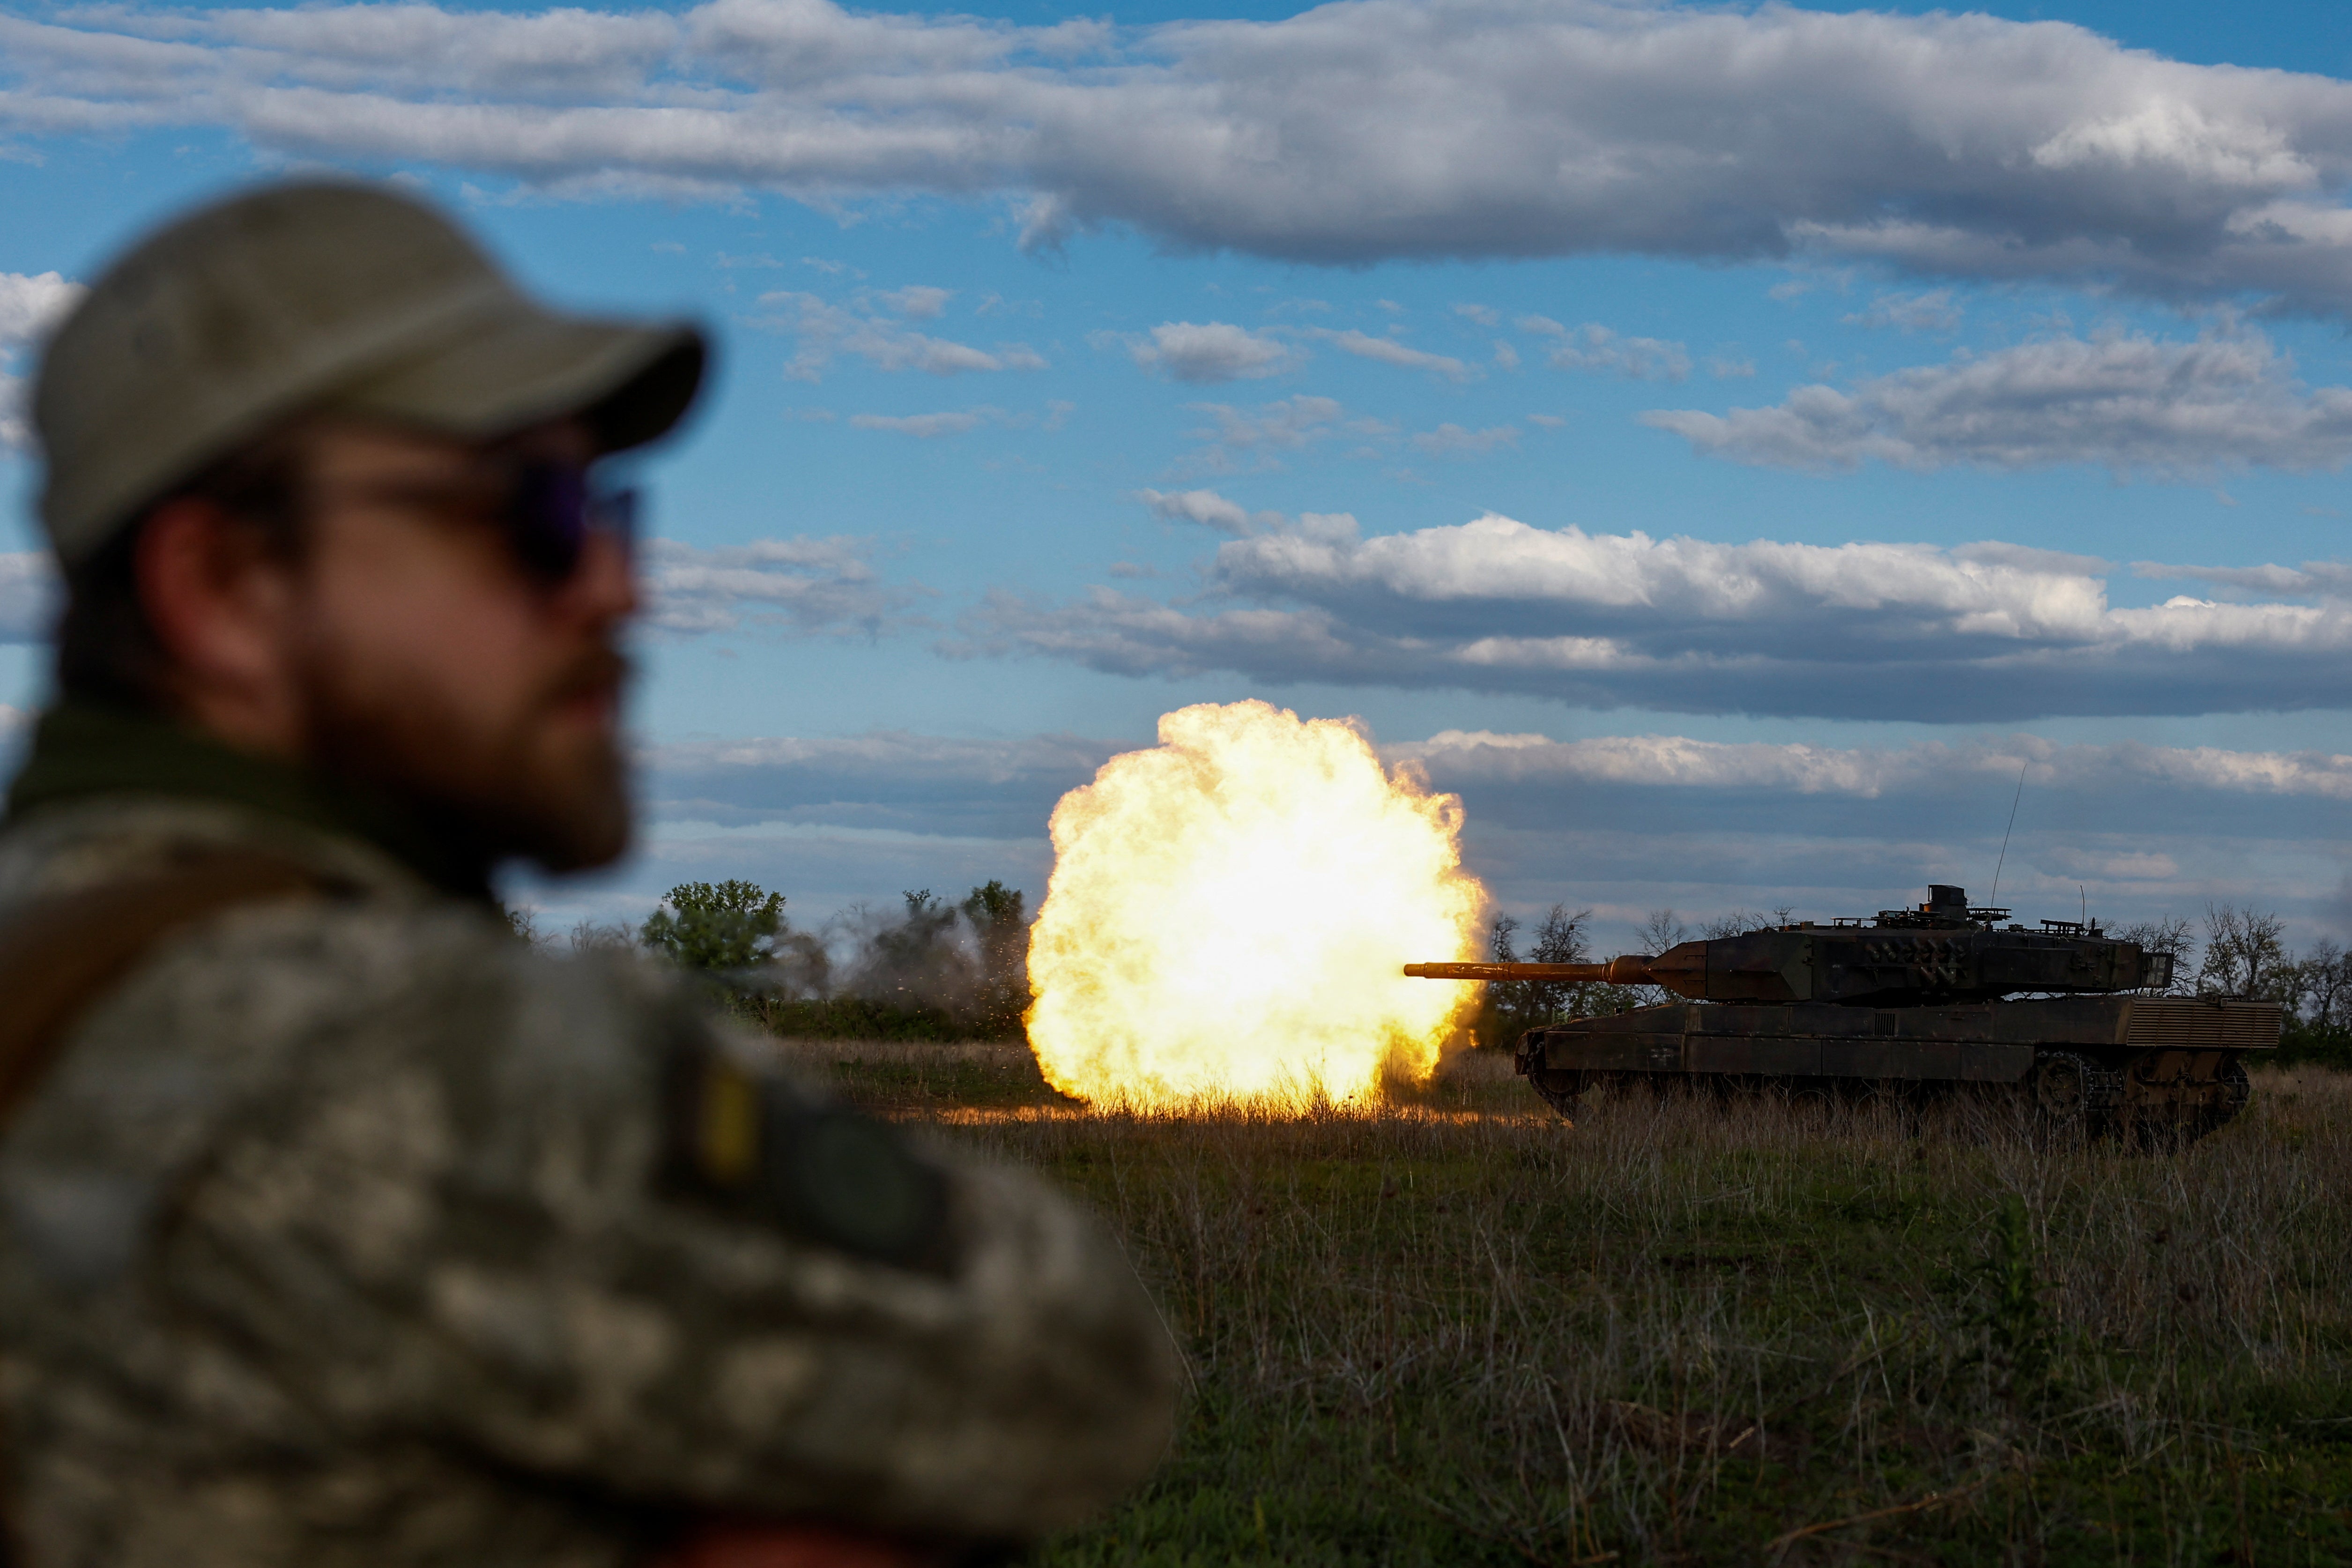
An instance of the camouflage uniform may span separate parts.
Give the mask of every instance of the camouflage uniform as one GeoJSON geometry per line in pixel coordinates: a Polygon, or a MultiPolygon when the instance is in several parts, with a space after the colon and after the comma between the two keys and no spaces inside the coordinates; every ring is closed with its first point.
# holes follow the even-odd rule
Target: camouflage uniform
{"type": "MultiPolygon", "coordinates": [[[[916,1251],[826,1239],[775,1204],[680,1185],[666,1075],[719,1072],[814,1114],[823,1101],[774,1078],[759,1043],[708,1018],[670,980],[633,962],[549,957],[507,937],[492,906],[456,896],[372,837],[286,803],[309,786],[271,768],[215,752],[205,792],[159,791],[135,763],[141,749],[202,746],[123,721],[132,764],[35,756],[0,838],[0,917],[32,897],[130,875],[192,846],[251,845],[303,859],[349,889],[341,896],[242,906],[164,941],[77,1023],[64,1054],[0,1139],[0,1360],[16,1521],[35,1568],[471,1563],[593,1568],[646,1562],[694,1510],[820,1516],[947,1539],[1018,1541],[1082,1519],[1147,1473],[1170,1435],[1175,1363],[1164,1331],[1108,1237],[1032,1177],[923,1149],[911,1161],[944,1194],[942,1226],[916,1251]]],[[[183,755],[147,776],[197,777],[183,755]]]]}

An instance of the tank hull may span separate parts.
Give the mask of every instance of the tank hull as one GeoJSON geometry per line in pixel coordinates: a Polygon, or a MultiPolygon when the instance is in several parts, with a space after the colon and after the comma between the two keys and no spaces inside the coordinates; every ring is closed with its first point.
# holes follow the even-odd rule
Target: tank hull
{"type": "Polygon", "coordinates": [[[2246,1098],[2243,1056],[2276,1047],[2282,1019],[2275,1003],[2144,995],[2081,996],[1877,1008],[1820,1003],[1773,1005],[1672,1004],[1531,1030],[1521,1039],[1516,1065],[1545,1099],[1566,1111],[1584,1090],[1607,1082],[1860,1086],[2010,1085],[2045,1111],[2064,1104],[2092,1131],[2162,1122],[2207,1131],[2233,1116],[2246,1098]]]}

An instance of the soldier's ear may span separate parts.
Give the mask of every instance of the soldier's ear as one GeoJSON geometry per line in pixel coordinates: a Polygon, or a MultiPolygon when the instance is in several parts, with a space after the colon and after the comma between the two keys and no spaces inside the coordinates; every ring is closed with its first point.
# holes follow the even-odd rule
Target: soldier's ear
{"type": "Polygon", "coordinates": [[[141,521],[134,555],[134,578],[140,605],[164,663],[173,705],[195,723],[248,749],[289,752],[299,742],[299,647],[295,632],[297,574],[261,530],[212,500],[182,495],[159,503],[141,521]]]}

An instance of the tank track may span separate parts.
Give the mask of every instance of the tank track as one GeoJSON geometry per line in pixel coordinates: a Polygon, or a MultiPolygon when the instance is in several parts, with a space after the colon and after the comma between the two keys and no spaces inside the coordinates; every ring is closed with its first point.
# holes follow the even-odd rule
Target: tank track
{"type": "MultiPolygon", "coordinates": [[[[2147,1150],[2180,1149],[2232,1121],[2251,1100],[2251,1081],[2238,1052],[2141,1051],[2126,1056],[2045,1047],[2022,1081],[2008,1088],[1984,1086],[2019,1106],[2035,1140],[2054,1147],[2077,1147],[2109,1140],[2147,1150]]],[[[1860,1100],[1891,1089],[1913,1107],[1927,1096],[1958,1086],[1931,1082],[1888,1085],[1869,1082],[1719,1078],[1715,1075],[1547,1069],[1523,1047],[1514,1065],[1544,1103],[1572,1123],[1591,1089],[1645,1088],[1662,1097],[1679,1089],[1714,1090],[1724,1100],[1776,1092],[1799,1098],[1860,1100]]]]}

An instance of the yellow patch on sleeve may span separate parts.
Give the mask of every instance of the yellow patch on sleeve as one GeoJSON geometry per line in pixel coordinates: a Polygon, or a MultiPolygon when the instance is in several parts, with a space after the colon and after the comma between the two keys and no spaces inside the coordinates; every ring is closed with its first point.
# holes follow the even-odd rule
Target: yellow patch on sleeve
{"type": "Polygon", "coordinates": [[[698,1162],[706,1178],[724,1187],[739,1188],[750,1183],[758,1171],[762,1106],[759,1088],[745,1072],[714,1054],[704,1073],[698,1131],[698,1162]]]}

